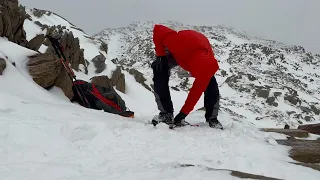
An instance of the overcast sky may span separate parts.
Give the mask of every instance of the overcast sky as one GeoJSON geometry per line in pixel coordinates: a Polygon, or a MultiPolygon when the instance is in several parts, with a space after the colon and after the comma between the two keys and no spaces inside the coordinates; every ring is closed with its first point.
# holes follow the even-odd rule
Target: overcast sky
{"type": "Polygon", "coordinates": [[[315,53],[320,53],[320,0],[18,0],[21,4],[30,8],[47,9],[59,14],[67,19],[90,34],[93,34],[107,27],[115,27],[124,26],[134,21],[140,21],[153,20],[157,21],[172,20],[179,21],[185,23],[204,25],[213,25],[224,24],[247,32],[253,35],[282,42],[293,45],[300,45],[315,53]]]}

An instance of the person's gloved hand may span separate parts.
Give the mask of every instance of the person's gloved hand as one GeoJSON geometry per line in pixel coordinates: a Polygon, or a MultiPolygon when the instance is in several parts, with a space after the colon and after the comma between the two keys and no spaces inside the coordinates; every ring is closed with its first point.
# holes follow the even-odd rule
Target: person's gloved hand
{"type": "Polygon", "coordinates": [[[186,118],[187,115],[181,112],[179,114],[178,113],[174,119],[174,124],[178,124],[181,123],[182,120],[186,118]]]}
{"type": "Polygon", "coordinates": [[[156,59],[152,64],[152,68],[153,68],[157,71],[163,71],[163,70],[167,64],[167,57],[165,56],[157,56],[156,59]]]}

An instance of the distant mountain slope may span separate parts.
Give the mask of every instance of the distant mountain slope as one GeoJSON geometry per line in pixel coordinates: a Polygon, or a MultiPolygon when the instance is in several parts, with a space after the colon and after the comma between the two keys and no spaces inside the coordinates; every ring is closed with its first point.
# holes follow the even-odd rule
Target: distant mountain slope
{"type": "MultiPolygon", "coordinates": [[[[221,89],[222,101],[222,110],[228,111],[233,114],[239,117],[243,117],[253,121],[265,119],[274,121],[281,124],[288,123],[294,125],[311,121],[319,120],[320,108],[319,102],[320,86],[320,79],[318,73],[318,69],[320,65],[320,57],[311,53],[306,51],[303,47],[297,46],[291,46],[278,42],[257,38],[229,27],[219,26],[210,27],[206,26],[197,26],[187,25],[175,22],[164,22],[164,24],[176,30],[185,29],[194,29],[204,33],[209,38],[221,68],[216,75],[221,89]]],[[[112,29],[108,28],[96,34],[95,38],[103,40],[111,46],[115,46],[117,55],[115,56],[114,62],[121,65],[128,70],[133,68],[141,72],[145,76],[147,86],[152,87],[152,71],[150,65],[154,58],[154,47],[152,41],[152,28],[155,22],[137,22],[124,27],[112,29]]],[[[170,85],[175,90],[187,90],[192,86],[193,79],[188,77],[184,71],[178,68],[172,75],[170,85]]]]}

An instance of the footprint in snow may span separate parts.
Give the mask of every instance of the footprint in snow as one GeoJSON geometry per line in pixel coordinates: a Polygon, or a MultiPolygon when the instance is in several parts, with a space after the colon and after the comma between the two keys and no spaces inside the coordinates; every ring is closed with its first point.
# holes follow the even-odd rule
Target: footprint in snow
{"type": "Polygon", "coordinates": [[[89,141],[93,139],[98,133],[95,128],[90,126],[85,125],[83,126],[78,127],[73,130],[72,131],[69,137],[69,140],[75,143],[75,142],[84,141],[89,141]]]}

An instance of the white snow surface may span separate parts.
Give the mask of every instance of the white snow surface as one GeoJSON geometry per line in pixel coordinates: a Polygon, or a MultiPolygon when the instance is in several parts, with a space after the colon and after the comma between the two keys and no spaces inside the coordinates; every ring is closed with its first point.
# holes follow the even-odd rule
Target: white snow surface
{"type": "MultiPolygon", "coordinates": [[[[146,123],[157,111],[152,94],[134,81],[133,77],[126,74],[127,88],[127,93],[121,95],[136,114],[135,118],[125,118],[99,111],[84,108],[67,100],[58,89],[54,89],[49,92],[36,85],[28,75],[25,66],[27,56],[36,53],[9,42],[5,39],[0,39],[0,45],[1,57],[6,59],[7,67],[0,79],[0,178],[8,180],[23,180],[27,179],[38,180],[83,180],[166,179],[240,179],[230,175],[228,171],[211,169],[223,169],[234,170],[277,178],[294,180],[303,179],[314,180],[318,179],[320,172],[304,167],[295,165],[288,162],[294,162],[288,156],[288,147],[277,145],[274,139],[284,139],[285,136],[272,133],[265,133],[258,130],[255,124],[246,121],[242,121],[223,113],[220,114],[220,118],[226,130],[215,130],[208,127],[190,127],[174,130],[170,130],[165,126],[154,127],[146,123]],[[195,167],[179,167],[185,164],[191,164],[195,167]],[[15,62],[16,68],[10,63],[15,62]]],[[[173,100],[177,109],[183,104],[186,94],[173,91],[173,100]]],[[[197,111],[188,116],[187,120],[195,123],[204,121],[204,112],[197,111]]]]}

